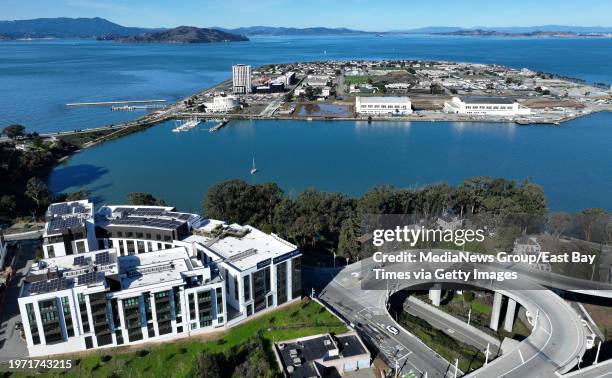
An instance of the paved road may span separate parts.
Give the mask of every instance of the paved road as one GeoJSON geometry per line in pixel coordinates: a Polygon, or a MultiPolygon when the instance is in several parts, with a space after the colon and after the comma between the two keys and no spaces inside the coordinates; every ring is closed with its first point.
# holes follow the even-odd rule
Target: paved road
{"type": "MultiPolygon", "coordinates": [[[[514,299],[527,309],[538,322],[531,335],[518,345],[516,349],[500,357],[469,376],[478,377],[554,377],[556,372],[564,373],[572,368],[583,354],[586,346],[585,334],[579,317],[569,305],[554,293],[540,286],[541,290],[519,290],[507,282],[501,288],[495,284],[487,289],[499,291],[504,295],[514,299]]],[[[328,282],[319,296],[354,323],[365,317],[359,314],[365,311],[376,315],[373,321],[388,324],[393,321],[385,310],[384,291],[362,290],[361,285],[354,276],[361,271],[361,263],[351,265],[330,279],[322,281],[328,282]]],[[[400,337],[395,339],[411,353],[406,358],[421,372],[427,371],[429,376],[442,376],[448,372],[447,364],[435,359],[430,349],[420,346],[408,335],[400,337]]],[[[402,270],[400,263],[397,267],[387,266],[386,270],[402,270]]]]}
{"type": "Polygon", "coordinates": [[[36,249],[40,243],[38,240],[29,240],[20,242],[20,247],[15,253],[15,262],[14,266],[16,270],[11,281],[6,294],[2,308],[2,313],[0,317],[0,363],[16,357],[28,357],[27,349],[25,341],[20,338],[19,332],[15,328],[15,323],[21,320],[17,300],[22,284],[23,279],[25,278],[35,256],[36,249]]]}
{"type": "Polygon", "coordinates": [[[497,339],[472,326],[469,326],[461,320],[457,319],[450,315],[427,304],[413,298],[409,298],[404,304],[404,310],[409,313],[422,319],[425,319],[434,327],[441,330],[455,339],[477,348],[484,353],[489,346],[490,361],[498,355],[500,343],[497,339]]]}
{"type": "Polygon", "coordinates": [[[305,288],[315,287],[317,297],[328,304],[341,315],[368,336],[392,365],[396,362],[404,374],[414,373],[418,376],[439,377],[453,377],[454,369],[449,363],[426,346],[416,337],[403,331],[394,336],[385,328],[389,325],[398,328],[395,322],[386,310],[386,292],[377,290],[362,291],[359,281],[350,275],[353,270],[344,270],[337,273],[332,270],[318,269],[316,271],[304,271],[305,288]]]}

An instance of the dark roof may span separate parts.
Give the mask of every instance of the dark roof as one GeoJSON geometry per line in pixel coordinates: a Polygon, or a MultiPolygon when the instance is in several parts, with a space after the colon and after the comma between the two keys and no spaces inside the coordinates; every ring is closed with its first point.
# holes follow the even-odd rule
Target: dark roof
{"type": "Polygon", "coordinates": [[[289,373],[289,377],[310,377],[317,376],[317,371],[314,365],[314,361],[325,357],[329,350],[333,350],[335,346],[329,334],[314,338],[291,343],[281,343],[278,345],[285,344],[283,349],[278,348],[285,370],[286,372],[288,366],[293,366],[293,372],[289,373]],[[297,358],[300,358],[301,362],[301,366],[294,366],[293,359],[290,355],[292,349],[297,350],[297,358]],[[324,345],[326,340],[329,340],[328,345],[324,345]]]}
{"type": "Polygon", "coordinates": [[[465,96],[460,98],[464,103],[469,104],[512,104],[516,102],[516,100],[512,98],[500,97],[475,96],[465,96]]]}
{"type": "Polygon", "coordinates": [[[351,357],[367,353],[367,350],[363,346],[360,341],[356,336],[352,335],[347,335],[343,336],[337,336],[340,352],[343,357],[351,357]]]}
{"type": "Polygon", "coordinates": [[[287,374],[291,377],[312,377],[317,375],[314,361],[319,359],[330,360],[353,357],[364,354],[368,354],[368,352],[363,346],[358,337],[352,334],[347,334],[339,336],[334,339],[330,334],[325,334],[314,338],[288,343],[280,343],[276,345],[281,346],[283,344],[284,348],[278,348],[278,350],[286,372],[288,366],[293,366],[293,372],[287,374]],[[293,349],[297,350],[297,356],[301,361],[301,366],[295,366],[290,355],[293,349]],[[328,352],[335,349],[337,344],[339,355],[332,356],[328,356],[328,352]]]}

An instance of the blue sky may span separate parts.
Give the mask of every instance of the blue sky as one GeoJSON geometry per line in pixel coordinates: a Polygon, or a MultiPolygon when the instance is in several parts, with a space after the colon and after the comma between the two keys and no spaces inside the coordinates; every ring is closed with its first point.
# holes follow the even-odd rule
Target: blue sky
{"type": "Polygon", "coordinates": [[[102,17],[126,26],[161,27],[172,27],[181,25],[234,27],[259,25],[304,27],[311,26],[346,27],[355,29],[380,31],[416,28],[426,26],[528,26],[552,24],[579,26],[612,26],[612,0],[435,0],[431,1],[397,0],[174,0],[0,0],[0,19],[7,20],[46,17],[102,17]]]}

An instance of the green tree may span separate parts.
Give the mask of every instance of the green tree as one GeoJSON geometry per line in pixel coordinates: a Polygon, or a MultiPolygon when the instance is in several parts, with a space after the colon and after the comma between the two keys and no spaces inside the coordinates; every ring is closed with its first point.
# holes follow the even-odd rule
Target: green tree
{"type": "Polygon", "coordinates": [[[343,221],[340,231],[338,243],[337,253],[341,256],[349,258],[353,260],[360,255],[361,246],[358,240],[361,233],[360,226],[356,221],[354,217],[349,217],[343,221]]]}
{"type": "Polygon", "coordinates": [[[576,215],[575,219],[577,224],[582,232],[582,235],[586,241],[591,241],[598,226],[604,225],[607,220],[606,214],[604,210],[600,208],[590,208],[582,211],[576,215]]]}
{"type": "Polygon", "coordinates": [[[68,193],[66,196],[66,201],[72,201],[85,200],[91,197],[92,192],[90,190],[83,188],[81,188],[81,189],[75,192],[68,193]]]}
{"type": "Polygon", "coordinates": [[[470,303],[474,300],[475,296],[474,292],[470,291],[464,291],[463,294],[463,298],[466,303],[470,303]]]}
{"type": "Polygon", "coordinates": [[[16,197],[13,195],[2,195],[0,198],[0,216],[3,216],[8,218],[13,216],[15,211],[16,211],[17,206],[16,201],[16,197]]]}
{"type": "Polygon", "coordinates": [[[547,225],[553,230],[554,236],[558,239],[565,231],[569,229],[572,223],[572,219],[569,213],[563,212],[556,212],[550,214],[547,218],[547,225]]]}
{"type": "Polygon", "coordinates": [[[23,125],[17,124],[12,124],[8,126],[7,126],[2,130],[2,134],[9,138],[14,140],[25,135],[25,128],[23,125]]]}
{"type": "Polygon", "coordinates": [[[197,376],[204,377],[223,377],[222,370],[220,359],[223,358],[216,354],[208,352],[202,352],[197,359],[197,376]]]}
{"type": "Polygon", "coordinates": [[[41,180],[35,177],[32,177],[27,181],[25,195],[34,201],[38,210],[46,207],[50,201],[50,193],[46,184],[41,180]]]}
{"type": "Polygon", "coordinates": [[[241,180],[229,180],[210,187],[203,201],[204,214],[210,218],[243,224],[250,224],[256,227],[260,227],[266,224],[270,224],[274,222],[274,210],[276,206],[283,198],[283,193],[277,184],[271,183],[251,185],[241,180]]]}
{"type": "Polygon", "coordinates": [[[162,199],[158,199],[152,195],[148,193],[140,192],[132,192],[127,194],[127,199],[128,203],[132,205],[149,206],[167,206],[166,202],[162,199]]]}

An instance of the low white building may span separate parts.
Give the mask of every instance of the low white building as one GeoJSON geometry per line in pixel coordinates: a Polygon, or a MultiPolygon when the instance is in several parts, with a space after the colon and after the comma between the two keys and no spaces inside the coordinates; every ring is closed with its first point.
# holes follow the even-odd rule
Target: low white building
{"type": "Polygon", "coordinates": [[[386,84],[385,87],[388,90],[409,90],[411,86],[411,84],[407,83],[389,83],[391,84],[386,84]]]}
{"type": "Polygon", "coordinates": [[[338,335],[324,334],[314,335],[276,343],[274,349],[277,362],[285,377],[336,377],[340,376],[363,377],[376,377],[371,367],[371,354],[357,333],[353,331],[338,335]]]}
{"type": "Polygon", "coordinates": [[[212,102],[206,102],[201,105],[205,106],[206,113],[223,113],[231,111],[240,106],[239,101],[237,97],[233,96],[215,96],[212,102]]]}
{"type": "Polygon", "coordinates": [[[409,97],[363,97],[359,96],[355,98],[355,110],[357,114],[378,115],[407,115],[412,113],[411,101],[409,97]]]}
{"type": "Polygon", "coordinates": [[[446,101],[444,105],[444,111],[448,113],[458,114],[477,115],[500,116],[514,116],[527,115],[531,114],[531,110],[528,108],[519,104],[515,99],[499,97],[489,97],[467,96],[465,97],[453,97],[451,101],[446,101]]]}

